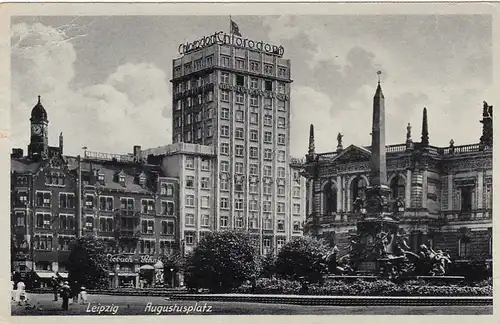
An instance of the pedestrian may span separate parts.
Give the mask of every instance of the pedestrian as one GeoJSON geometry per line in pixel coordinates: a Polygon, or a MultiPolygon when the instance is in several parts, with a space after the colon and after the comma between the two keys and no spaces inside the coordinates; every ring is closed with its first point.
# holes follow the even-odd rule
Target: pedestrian
{"type": "Polygon", "coordinates": [[[63,301],[62,304],[62,309],[64,310],[68,310],[68,305],[71,292],[68,281],[65,281],[61,288],[61,297],[63,301]]]}
{"type": "Polygon", "coordinates": [[[26,286],[25,285],[23,281],[22,280],[17,283],[17,289],[15,295],[15,302],[17,302],[20,306],[21,302],[21,297],[24,297],[24,291],[26,286]]]}
{"type": "Polygon", "coordinates": [[[77,281],[73,281],[71,287],[71,291],[72,303],[78,303],[79,291],[79,286],[77,281]]]}
{"type": "Polygon", "coordinates": [[[15,299],[15,286],[16,286],[14,281],[11,281],[11,301],[14,301],[15,299]]]}
{"type": "Polygon", "coordinates": [[[53,276],[51,281],[54,297],[54,301],[58,301],[58,292],[60,284],[55,276],[53,276]]]}
{"type": "Polygon", "coordinates": [[[87,295],[86,288],[82,286],[80,289],[80,291],[79,298],[77,299],[81,300],[82,304],[88,303],[87,302],[87,295]]]}

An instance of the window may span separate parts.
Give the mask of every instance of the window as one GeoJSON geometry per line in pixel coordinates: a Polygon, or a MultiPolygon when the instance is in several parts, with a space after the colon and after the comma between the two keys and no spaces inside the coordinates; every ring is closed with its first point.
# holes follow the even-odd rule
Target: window
{"type": "Polygon", "coordinates": [[[264,168],[264,176],[268,177],[272,177],[272,167],[269,165],[265,165],[264,168]]]}
{"type": "Polygon", "coordinates": [[[194,176],[186,176],[186,188],[194,188],[194,176]]]}
{"type": "Polygon", "coordinates": [[[264,143],[272,144],[272,132],[267,131],[265,132],[264,133],[264,143]]]}
{"type": "Polygon", "coordinates": [[[470,213],[472,210],[472,199],[474,186],[465,186],[460,188],[460,208],[461,212],[466,213],[470,213]]]}
{"type": "Polygon", "coordinates": [[[237,217],[235,220],[235,227],[238,228],[242,228],[243,226],[243,218],[241,217],[237,217]]]}
{"type": "Polygon", "coordinates": [[[286,126],[285,118],[283,117],[279,117],[278,120],[278,127],[281,128],[285,128],[286,126]]]}
{"type": "Polygon", "coordinates": [[[205,59],[205,66],[208,67],[212,66],[213,64],[213,55],[209,55],[211,56],[207,56],[205,59]]]}
{"type": "Polygon", "coordinates": [[[300,190],[301,188],[297,186],[293,187],[293,197],[298,198],[300,198],[300,192],[301,194],[300,190]]]}
{"type": "Polygon", "coordinates": [[[260,64],[259,62],[251,61],[250,62],[250,70],[254,72],[259,72],[260,68],[260,64]]]}
{"type": "Polygon", "coordinates": [[[258,157],[258,148],[256,147],[250,147],[250,151],[249,152],[250,158],[257,159],[258,157]]]}
{"type": "Polygon", "coordinates": [[[258,113],[253,112],[251,113],[250,114],[250,123],[253,124],[258,124],[258,113]]]}
{"type": "Polygon", "coordinates": [[[286,176],[285,168],[283,167],[278,167],[278,178],[285,178],[286,176]]]}
{"type": "Polygon", "coordinates": [[[293,231],[295,232],[299,232],[301,230],[300,227],[300,222],[298,221],[294,221],[293,224],[293,231]]]}
{"type": "Polygon", "coordinates": [[[209,199],[210,201],[209,196],[202,196],[200,201],[201,203],[201,208],[210,208],[209,199]]]}
{"type": "Polygon", "coordinates": [[[100,210],[103,211],[113,211],[113,197],[108,197],[102,196],[99,198],[100,206],[100,210]]]}
{"type": "Polygon", "coordinates": [[[221,179],[220,182],[220,190],[223,191],[228,191],[229,189],[229,184],[227,179],[221,179]]]}
{"type": "Polygon", "coordinates": [[[278,110],[281,111],[286,111],[285,105],[285,101],[279,100],[277,102],[278,110]]]}
{"type": "Polygon", "coordinates": [[[251,175],[257,175],[258,173],[258,165],[254,164],[250,164],[249,169],[250,176],[251,175]]]}
{"type": "Polygon", "coordinates": [[[249,203],[249,211],[258,211],[258,201],[256,200],[250,200],[249,203]]]}
{"type": "Polygon", "coordinates": [[[401,198],[405,199],[405,183],[404,179],[401,175],[397,174],[398,175],[394,176],[390,183],[391,193],[391,195],[393,199],[401,198]]]}
{"type": "Polygon", "coordinates": [[[194,70],[200,70],[202,67],[202,59],[197,59],[199,60],[195,60],[194,65],[194,70]]]}
{"type": "Polygon", "coordinates": [[[272,193],[272,184],[270,183],[265,183],[264,186],[264,194],[267,195],[271,195],[272,193]]]}
{"type": "Polygon", "coordinates": [[[60,193],[59,196],[59,207],[62,208],[75,208],[75,198],[74,194],[70,193],[60,193]]]}
{"type": "Polygon", "coordinates": [[[458,253],[460,258],[462,259],[466,259],[470,258],[471,254],[470,242],[470,238],[468,237],[461,237],[459,240],[459,244],[458,253]]]}
{"type": "Polygon", "coordinates": [[[162,234],[167,235],[173,235],[174,233],[174,222],[172,221],[162,221],[162,234]]]}
{"type": "Polygon", "coordinates": [[[188,245],[193,245],[194,243],[194,233],[188,232],[186,232],[185,235],[185,243],[188,245]]]}
{"type": "Polygon", "coordinates": [[[152,220],[142,220],[142,233],[149,234],[153,234],[154,232],[154,221],[152,220]]]}
{"type": "MultiPolygon", "coordinates": [[[[187,99],[187,107],[191,107],[192,105],[192,99],[193,98],[189,97],[187,99]]],[[[190,124],[191,122],[192,121],[188,120],[187,124],[190,124]]]]}
{"type": "Polygon", "coordinates": [[[202,128],[197,128],[196,133],[196,139],[201,139],[202,137],[202,128]]]}
{"type": "Polygon", "coordinates": [[[249,184],[249,192],[252,194],[258,194],[258,188],[257,183],[252,182],[250,183],[249,184]]]}
{"type": "Polygon", "coordinates": [[[264,126],[272,126],[272,115],[270,115],[266,114],[264,117],[264,126]]]}
{"type": "Polygon", "coordinates": [[[227,125],[222,125],[221,128],[221,136],[224,137],[229,137],[229,126],[227,125]]]}
{"type": "Polygon", "coordinates": [[[141,254],[154,254],[155,252],[155,241],[153,240],[140,240],[140,247],[139,249],[141,254]]]}
{"type": "Polygon", "coordinates": [[[272,222],[272,220],[268,218],[264,219],[264,229],[271,230],[273,229],[272,222]]]}
{"type": "Polygon", "coordinates": [[[204,171],[210,171],[210,163],[208,159],[202,159],[201,162],[201,170],[204,171]]]}
{"type": "Polygon", "coordinates": [[[220,226],[223,227],[228,227],[228,216],[221,216],[220,219],[220,226]]]}
{"type": "Polygon", "coordinates": [[[243,210],[243,199],[235,199],[235,210],[243,210]]]}
{"type": "Polygon", "coordinates": [[[194,158],[192,157],[186,157],[186,168],[189,169],[194,169],[194,158]]]}
{"type": "Polygon", "coordinates": [[[250,129],[250,140],[253,141],[258,141],[258,130],[256,130],[252,129],[251,131],[250,129]]]}
{"type": "Polygon", "coordinates": [[[213,100],[213,91],[211,90],[207,93],[206,100],[208,102],[212,102],[213,100]]]}
{"type": "Polygon", "coordinates": [[[174,204],[175,203],[171,202],[162,201],[161,204],[161,214],[164,215],[170,215],[170,216],[174,215],[174,204]]]}
{"type": "Polygon", "coordinates": [[[279,134],[278,135],[278,141],[277,141],[279,145],[285,145],[285,134],[281,133],[279,134]]]}
{"type": "Polygon", "coordinates": [[[286,90],[286,88],[285,84],[280,82],[279,84],[278,82],[278,93],[283,94],[285,94],[286,90]]]}
{"type": "Polygon", "coordinates": [[[134,211],[135,209],[135,200],[132,198],[120,198],[121,208],[121,210],[128,211],[134,211]]]}
{"type": "Polygon", "coordinates": [[[300,215],[300,204],[296,203],[293,204],[293,209],[292,211],[294,215],[300,215]]]}
{"type": "Polygon", "coordinates": [[[243,192],[243,186],[242,182],[238,182],[238,180],[235,184],[235,191],[238,192],[243,192]]]}
{"type": "Polygon", "coordinates": [[[277,212],[280,213],[285,213],[285,203],[281,202],[278,202],[277,205],[277,212]]]}
{"type": "Polygon", "coordinates": [[[250,228],[254,229],[258,227],[258,219],[254,218],[250,218],[249,221],[249,228],[250,228]]]}
{"type": "Polygon", "coordinates": [[[256,78],[251,78],[250,81],[250,88],[253,89],[257,89],[258,87],[258,79],[256,78]]]}
{"type": "Polygon", "coordinates": [[[191,63],[187,63],[185,64],[184,65],[184,74],[188,74],[192,72],[192,67],[191,63]]]}
{"type": "Polygon", "coordinates": [[[94,220],[93,216],[86,216],[85,219],[85,229],[88,230],[92,230],[94,227],[94,220]]]}
{"type": "Polygon", "coordinates": [[[269,64],[265,64],[264,67],[264,73],[267,74],[273,74],[273,66],[269,64]]]}
{"type": "Polygon", "coordinates": [[[186,195],[186,200],[185,205],[188,207],[192,207],[196,206],[194,204],[194,196],[192,195],[186,195]]]}
{"type": "Polygon", "coordinates": [[[223,209],[229,209],[229,203],[228,198],[224,197],[223,196],[220,200],[220,208],[223,209]]]}
{"type": "Polygon", "coordinates": [[[231,67],[231,59],[230,57],[221,55],[221,65],[227,67],[231,67]]]}
{"type": "Polygon", "coordinates": [[[200,94],[198,94],[197,99],[198,104],[201,105],[203,101],[202,100],[202,95],[200,94]]]}
{"type": "Polygon", "coordinates": [[[283,67],[278,67],[278,76],[284,78],[288,77],[287,76],[287,68],[283,67]]]}
{"type": "MultiPolygon", "coordinates": [[[[358,198],[364,199],[365,195],[365,190],[367,186],[367,184],[366,180],[362,177],[359,176],[352,180],[350,189],[351,193],[351,198],[352,210],[355,210],[358,198]]],[[[336,197],[335,195],[335,199],[332,198],[332,204],[334,200],[335,201],[335,205],[336,203],[336,197]]],[[[334,192],[336,193],[336,186],[334,192]]],[[[324,189],[324,193],[325,191],[327,189],[324,189]]]]}
{"type": "Polygon", "coordinates": [[[235,148],[235,155],[238,157],[243,157],[244,153],[244,150],[243,145],[236,145],[235,148]]]}
{"type": "Polygon", "coordinates": [[[201,189],[209,189],[210,184],[209,182],[209,178],[205,177],[202,177],[200,182],[201,184],[201,189]]]}
{"type": "Polygon", "coordinates": [[[264,98],[264,108],[267,109],[272,109],[272,99],[270,98],[264,98]]]}
{"type": "Polygon", "coordinates": [[[17,212],[15,213],[16,217],[16,226],[20,227],[24,227],[25,225],[25,214],[22,212],[17,212]]]}
{"type": "Polygon", "coordinates": [[[221,143],[220,152],[223,155],[229,155],[229,143],[221,143]]]}
{"type": "Polygon", "coordinates": [[[235,59],[236,67],[238,69],[245,69],[245,61],[241,59],[237,59],[239,58],[235,59]]]}
{"type": "Polygon", "coordinates": [[[270,149],[264,149],[264,160],[272,160],[272,150],[270,149]]]}
{"type": "Polygon", "coordinates": [[[264,90],[267,91],[271,91],[273,90],[273,86],[272,81],[266,80],[264,83],[264,90]]]}
{"type": "Polygon", "coordinates": [[[223,172],[229,172],[229,162],[227,161],[221,161],[220,166],[220,171],[223,172]]]}
{"type": "Polygon", "coordinates": [[[244,173],[244,166],[242,162],[236,162],[235,165],[235,173],[240,174],[244,173]]]}
{"type": "Polygon", "coordinates": [[[240,139],[244,139],[244,132],[243,128],[239,128],[241,127],[235,129],[235,138],[240,139]]]}
{"type": "Polygon", "coordinates": [[[36,203],[37,207],[50,207],[51,205],[51,193],[49,192],[37,192],[36,195],[36,203]]]}
{"type": "Polygon", "coordinates": [[[285,230],[285,226],[284,222],[285,224],[284,220],[280,219],[281,220],[277,220],[277,230],[279,231],[283,231],[285,230]]]}
{"type": "Polygon", "coordinates": [[[229,92],[226,90],[221,90],[221,101],[229,102],[229,92]]]}
{"type": "Polygon", "coordinates": [[[244,94],[238,93],[236,95],[236,104],[244,104],[244,94]]]}
{"type": "Polygon", "coordinates": [[[228,84],[229,84],[229,74],[224,72],[222,73],[221,74],[221,83],[228,84]]]}
{"type": "Polygon", "coordinates": [[[278,250],[282,248],[283,246],[284,244],[285,246],[286,239],[284,238],[277,238],[277,248],[278,250]]]}
{"type": "Polygon", "coordinates": [[[45,213],[37,213],[36,216],[36,226],[37,228],[41,228],[50,229],[51,227],[51,214],[45,213]]]}
{"type": "Polygon", "coordinates": [[[250,98],[250,106],[257,107],[258,105],[258,97],[253,95],[251,95],[250,98]]]}
{"type": "Polygon", "coordinates": [[[245,76],[243,75],[238,74],[236,75],[235,76],[235,82],[236,86],[245,86],[245,76]]]}
{"type": "Polygon", "coordinates": [[[280,150],[279,152],[278,150],[278,153],[277,158],[278,162],[285,162],[285,151],[280,150]]]}
{"type": "Polygon", "coordinates": [[[281,196],[285,196],[285,186],[279,185],[281,186],[277,186],[277,195],[281,196]]]}
{"type": "Polygon", "coordinates": [[[190,213],[185,215],[185,225],[188,226],[195,226],[195,219],[194,214],[190,214],[190,213]]]}
{"type": "Polygon", "coordinates": [[[240,110],[238,110],[237,112],[236,110],[235,117],[236,121],[241,122],[244,120],[244,112],[240,110]]]}
{"type": "Polygon", "coordinates": [[[154,200],[144,199],[141,200],[142,209],[142,213],[147,214],[154,214],[155,210],[155,204],[154,200]]]}
{"type": "Polygon", "coordinates": [[[201,215],[201,226],[204,227],[210,227],[210,215],[206,214],[202,214],[204,215],[201,215]]]}
{"type": "Polygon", "coordinates": [[[35,236],[34,239],[34,248],[37,250],[45,250],[49,251],[52,250],[52,244],[53,236],[48,236],[44,235],[42,236],[35,236]]]}
{"type": "Polygon", "coordinates": [[[221,119],[225,120],[229,120],[229,109],[227,108],[222,108],[221,111],[221,119]]]}
{"type": "Polygon", "coordinates": [[[269,201],[264,201],[263,204],[263,211],[266,212],[270,212],[271,210],[271,202],[269,201]]]}

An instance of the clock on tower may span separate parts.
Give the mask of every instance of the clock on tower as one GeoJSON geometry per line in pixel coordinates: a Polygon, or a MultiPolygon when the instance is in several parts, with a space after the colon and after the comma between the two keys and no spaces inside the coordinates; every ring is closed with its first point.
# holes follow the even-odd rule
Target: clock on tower
{"type": "Polygon", "coordinates": [[[47,113],[44,107],[42,106],[40,96],[38,96],[38,102],[33,108],[31,112],[31,116],[30,120],[31,124],[31,136],[30,143],[28,147],[28,156],[32,159],[36,160],[48,158],[48,122],[47,113]]]}

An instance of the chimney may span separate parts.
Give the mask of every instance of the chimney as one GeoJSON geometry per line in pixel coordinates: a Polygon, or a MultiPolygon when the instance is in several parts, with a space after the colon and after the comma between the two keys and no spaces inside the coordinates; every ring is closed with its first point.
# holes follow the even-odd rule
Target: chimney
{"type": "Polygon", "coordinates": [[[141,146],[137,145],[136,144],[133,148],[133,155],[136,161],[139,162],[142,160],[141,146]]]}
{"type": "Polygon", "coordinates": [[[13,148],[12,151],[11,158],[15,158],[18,159],[23,157],[24,155],[23,149],[17,148],[13,148]]]}
{"type": "Polygon", "coordinates": [[[61,132],[59,136],[59,146],[60,154],[63,155],[63,133],[61,132]]]}

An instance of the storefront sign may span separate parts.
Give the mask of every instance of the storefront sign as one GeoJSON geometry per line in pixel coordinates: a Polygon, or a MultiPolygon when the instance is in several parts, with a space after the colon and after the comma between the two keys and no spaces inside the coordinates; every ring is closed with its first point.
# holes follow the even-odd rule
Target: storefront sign
{"type": "Polygon", "coordinates": [[[261,96],[267,98],[276,98],[280,100],[285,101],[289,100],[289,96],[285,94],[277,94],[273,92],[269,91],[265,91],[258,89],[251,89],[241,86],[235,86],[228,84],[220,84],[219,87],[223,90],[231,90],[240,93],[244,93],[252,95],[261,96]]]}
{"type": "Polygon", "coordinates": [[[113,263],[156,263],[157,259],[152,256],[148,255],[143,255],[139,257],[140,258],[134,260],[132,256],[114,255],[108,254],[107,256],[108,262],[113,263]]]}
{"type": "Polygon", "coordinates": [[[181,55],[189,53],[215,44],[224,45],[230,45],[242,48],[268,53],[282,57],[284,53],[284,49],[283,46],[272,45],[262,41],[256,41],[245,38],[238,37],[233,34],[228,34],[222,31],[219,31],[210,36],[206,36],[200,39],[190,43],[180,44],[178,50],[181,55]]]}

